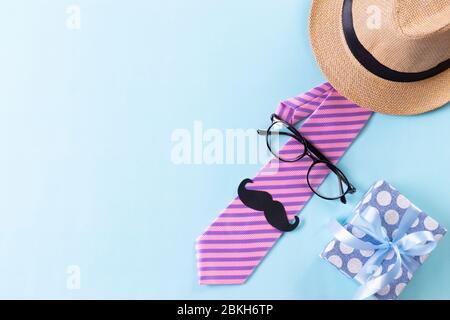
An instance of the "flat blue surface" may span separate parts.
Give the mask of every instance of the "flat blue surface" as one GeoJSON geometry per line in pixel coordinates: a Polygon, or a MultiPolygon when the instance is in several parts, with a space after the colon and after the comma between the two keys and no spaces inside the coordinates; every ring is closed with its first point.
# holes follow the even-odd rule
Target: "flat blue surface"
{"type": "MultiPolygon", "coordinates": [[[[412,117],[398,117],[376,114],[339,164],[359,189],[347,205],[313,198],[303,211],[304,226],[281,239],[248,282],[242,286],[206,287],[197,285],[194,240],[229,202],[241,180],[254,174],[261,165],[175,165],[171,160],[172,134],[178,127],[193,131],[194,121],[201,121],[205,129],[264,128],[280,100],[291,97],[325,81],[315,62],[308,42],[307,27],[309,1],[299,0],[194,0],[108,1],[104,0],[50,1],[2,0],[0,14],[0,149],[0,298],[151,298],[216,299],[236,298],[257,299],[350,299],[358,286],[317,256],[331,237],[325,226],[330,218],[347,216],[365,191],[379,178],[386,179],[415,203],[445,226],[450,227],[450,147],[450,106],[431,113],[412,117]],[[66,9],[71,3],[81,7],[81,30],[71,30],[66,27],[66,9]],[[69,265],[79,266],[81,273],[81,287],[77,291],[66,287],[69,265]]],[[[403,299],[450,299],[450,236],[446,236],[402,294],[403,299]]]]}

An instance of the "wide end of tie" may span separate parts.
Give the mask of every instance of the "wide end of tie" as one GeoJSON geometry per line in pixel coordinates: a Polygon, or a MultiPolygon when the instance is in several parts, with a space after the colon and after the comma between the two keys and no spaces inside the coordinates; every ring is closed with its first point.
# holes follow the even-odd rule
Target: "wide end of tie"
{"type": "Polygon", "coordinates": [[[206,237],[200,237],[196,242],[198,276],[200,285],[239,285],[245,283],[252,273],[262,258],[260,255],[256,256],[250,252],[245,252],[249,249],[237,247],[235,242],[232,245],[223,243],[223,240],[213,240],[206,237]]]}

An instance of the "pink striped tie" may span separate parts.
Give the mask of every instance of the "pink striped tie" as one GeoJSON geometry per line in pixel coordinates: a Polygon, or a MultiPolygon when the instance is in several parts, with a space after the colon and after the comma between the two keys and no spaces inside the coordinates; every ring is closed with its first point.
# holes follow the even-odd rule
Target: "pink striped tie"
{"type": "MultiPolygon", "coordinates": [[[[247,207],[236,197],[230,204],[197,240],[196,246],[200,284],[243,284],[283,233],[271,226],[264,217],[264,213],[247,207]]],[[[329,83],[325,83],[297,97],[281,102],[276,112],[278,116],[294,125],[303,119],[307,118],[299,130],[303,135],[335,164],[359,133],[371,116],[373,112],[363,108],[342,97],[329,83]]],[[[304,206],[313,194],[306,182],[306,173],[312,162],[308,156],[296,162],[282,162],[275,158],[270,161],[258,174],[254,179],[254,183],[247,185],[247,188],[269,192],[275,200],[280,201],[284,206],[290,220],[294,218],[304,206]]],[[[294,152],[297,144],[288,141],[281,152],[294,152]]],[[[319,175],[313,178],[312,183],[320,185],[327,174],[319,175]]]]}

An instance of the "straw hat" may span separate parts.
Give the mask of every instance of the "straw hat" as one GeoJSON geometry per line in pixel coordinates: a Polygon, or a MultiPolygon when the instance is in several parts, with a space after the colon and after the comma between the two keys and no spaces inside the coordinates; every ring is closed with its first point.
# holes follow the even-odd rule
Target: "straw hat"
{"type": "Polygon", "coordinates": [[[313,0],[310,18],[310,34],[312,46],[317,60],[328,81],[342,94],[359,105],[381,113],[402,115],[419,114],[438,108],[450,101],[450,0],[313,0]]]}

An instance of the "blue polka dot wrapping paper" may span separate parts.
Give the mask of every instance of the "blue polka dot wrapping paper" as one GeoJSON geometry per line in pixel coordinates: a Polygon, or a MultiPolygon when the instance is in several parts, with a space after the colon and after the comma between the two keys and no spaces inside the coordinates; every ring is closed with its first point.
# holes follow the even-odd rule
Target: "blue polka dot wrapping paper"
{"type": "MultiPolygon", "coordinates": [[[[373,242],[374,239],[357,228],[353,226],[354,217],[362,212],[371,206],[379,210],[382,226],[385,230],[387,235],[392,239],[396,231],[403,216],[410,206],[419,211],[418,217],[408,230],[408,234],[413,232],[422,231],[430,231],[433,235],[435,240],[439,242],[448,231],[434,219],[418,208],[408,199],[386,181],[377,181],[369,190],[355,208],[354,214],[344,226],[346,230],[350,232],[356,237],[364,241],[373,242]]],[[[320,256],[336,267],[340,272],[353,279],[373,254],[375,250],[361,250],[355,249],[335,239],[333,239],[325,248],[320,256]]],[[[401,293],[413,277],[413,273],[409,272],[403,264],[401,270],[394,280],[375,294],[374,297],[381,300],[390,300],[397,299],[401,293]]],[[[376,276],[382,275],[389,271],[393,268],[395,260],[395,255],[392,249],[373,275],[376,276]]],[[[420,265],[424,263],[428,255],[413,257],[420,265]]]]}

